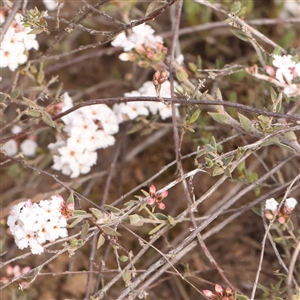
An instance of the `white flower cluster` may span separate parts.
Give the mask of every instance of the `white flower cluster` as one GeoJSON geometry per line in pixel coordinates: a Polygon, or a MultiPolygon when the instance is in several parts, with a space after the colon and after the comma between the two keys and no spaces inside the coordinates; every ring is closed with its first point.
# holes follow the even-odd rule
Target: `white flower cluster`
{"type": "Polygon", "coordinates": [[[299,88],[296,84],[291,82],[297,77],[300,77],[300,62],[296,63],[292,60],[292,56],[290,55],[286,55],[282,56],[278,55],[273,55],[273,66],[277,68],[275,75],[276,79],[282,83],[287,84],[288,86],[284,88],[284,93],[288,96],[294,96],[299,94],[300,93],[299,88]]]}
{"type": "Polygon", "coordinates": [[[38,203],[33,203],[29,200],[18,204],[13,207],[10,216],[8,217],[7,224],[10,228],[11,233],[14,237],[16,245],[21,249],[30,247],[33,254],[41,254],[44,250],[42,244],[48,241],[52,242],[61,237],[68,237],[67,228],[67,219],[61,214],[61,208],[64,201],[60,195],[55,196],[52,196],[50,200],[43,200],[38,203]]]}
{"type": "MultiPolygon", "coordinates": [[[[36,34],[27,34],[32,30],[22,26],[22,14],[17,13],[14,19],[6,33],[2,42],[0,46],[0,68],[8,67],[12,71],[16,70],[18,66],[25,63],[28,58],[26,52],[27,51],[33,48],[37,50],[40,46],[36,40],[36,34]]],[[[3,23],[5,19],[2,13],[0,22],[3,23]]]]}
{"type": "Polygon", "coordinates": [[[115,47],[121,47],[125,50],[124,51],[128,52],[135,48],[136,46],[140,45],[151,46],[155,48],[154,44],[155,45],[158,43],[163,43],[163,41],[162,37],[158,36],[159,35],[154,36],[154,32],[156,32],[149,26],[144,23],[142,24],[137,26],[133,28],[132,27],[132,32],[130,35],[126,36],[125,32],[120,33],[114,40],[111,44],[115,47]]]}
{"type": "MultiPolygon", "coordinates": [[[[276,213],[277,209],[277,208],[279,204],[274,198],[269,198],[271,199],[267,199],[265,205],[265,209],[268,210],[273,211],[271,212],[276,213]]],[[[287,210],[290,212],[294,209],[297,203],[297,200],[294,198],[287,198],[285,201],[284,206],[286,209],[287,210]]]]}
{"type": "MultiPolygon", "coordinates": [[[[77,177],[81,174],[85,174],[89,172],[97,160],[97,154],[96,150],[102,148],[107,148],[115,143],[115,139],[112,135],[118,132],[119,128],[116,115],[109,107],[104,104],[97,105],[83,107],[64,117],[62,119],[65,124],[64,131],[67,133],[68,137],[66,141],[59,141],[55,144],[50,144],[48,148],[53,149],[58,146],[62,146],[57,150],[61,156],[54,155],[54,163],[53,168],[56,170],[61,170],[63,174],[67,175],[73,178],[77,177]]],[[[65,92],[62,110],[65,111],[73,106],[72,100],[69,95],[65,92]]]]}
{"type": "MultiPolygon", "coordinates": [[[[172,116],[172,105],[167,105],[161,102],[129,102],[127,103],[115,104],[113,108],[117,116],[119,123],[120,123],[129,119],[135,119],[137,116],[142,115],[148,116],[150,111],[153,115],[158,113],[163,120],[172,116]]],[[[144,96],[153,97],[157,97],[157,96],[153,82],[147,81],[137,91],[133,91],[129,93],[123,94],[127,97],[135,97],[144,96]]],[[[171,98],[170,86],[170,82],[166,80],[161,86],[160,97],[171,98]]],[[[176,107],[176,111],[177,117],[179,114],[178,109],[176,107]]],[[[175,81],[175,87],[179,87],[179,86],[175,81]]]]}
{"type": "MultiPolygon", "coordinates": [[[[78,177],[81,174],[87,174],[96,163],[98,157],[96,150],[109,147],[115,143],[115,139],[113,135],[119,131],[119,124],[127,120],[132,120],[141,115],[147,116],[151,113],[160,115],[163,120],[172,116],[172,109],[171,105],[167,105],[160,102],[151,102],[147,103],[141,102],[129,102],[114,105],[113,110],[104,104],[83,107],[62,118],[65,125],[64,130],[68,136],[67,141],[59,137],[56,142],[49,145],[49,149],[54,149],[58,148],[59,155],[53,155],[54,163],[53,168],[72,178],[78,177]]],[[[124,94],[128,97],[147,96],[156,98],[156,93],[153,83],[149,81],[144,83],[142,87],[137,91],[124,94]]],[[[67,92],[63,96],[62,111],[65,111],[73,106],[73,101],[67,92]]],[[[166,81],[162,86],[160,96],[170,98],[170,82],[166,81]]],[[[177,108],[175,114],[179,115],[177,108]]]]}
{"type": "MultiPolygon", "coordinates": [[[[35,156],[36,152],[36,150],[38,146],[34,139],[36,137],[32,136],[23,141],[20,145],[20,149],[21,149],[23,155],[30,157],[35,156]]],[[[12,139],[11,139],[2,146],[0,149],[5,151],[7,155],[11,156],[15,156],[18,152],[18,144],[16,140],[12,139]]],[[[11,130],[13,134],[16,134],[22,131],[22,130],[21,126],[15,125],[11,130]]]]}

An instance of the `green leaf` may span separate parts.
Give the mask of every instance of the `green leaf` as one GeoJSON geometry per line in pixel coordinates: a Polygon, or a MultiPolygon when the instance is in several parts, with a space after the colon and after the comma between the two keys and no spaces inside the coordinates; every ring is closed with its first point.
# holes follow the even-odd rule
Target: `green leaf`
{"type": "Polygon", "coordinates": [[[216,152],[216,148],[215,148],[209,144],[207,144],[206,146],[205,144],[205,149],[207,152],[208,153],[212,152],[216,152]]]}
{"type": "Polygon", "coordinates": [[[141,188],[141,192],[145,195],[144,196],[148,197],[150,194],[146,191],[142,189],[141,188]]]}
{"type": "Polygon", "coordinates": [[[277,97],[278,97],[273,87],[271,85],[270,90],[270,94],[272,102],[275,103],[277,101],[277,97]]]}
{"type": "Polygon", "coordinates": [[[37,107],[36,103],[25,97],[22,97],[22,98],[30,108],[38,109],[38,105],[37,107]]]}
{"type": "Polygon", "coordinates": [[[200,100],[204,100],[207,96],[208,90],[207,90],[203,92],[199,99],[200,100]]]}
{"type": "Polygon", "coordinates": [[[74,205],[74,194],[75,193],[71,192],[67,200],[67,204],[73,203],[74,205]]]}
{"type": "Polygon", "coordinates": [[[220,167],[216,166],[218,167],[215,167],[213,171],[213,175],[211,176],[216,176],[220,175],[224,173],[224,168],[220,167]]]}
{"type": "Polygon", "coordinates": [[[176,75],[177,79],[181,82],[185,82],[188,78],[188,75],[186,71],[182,68],[178,69],[180,68],[176,69],[176,75]]]}
{"type": "Polygon", "coordinates": [[[261,217],[261,209],[260,208],[252,207],[251,210],[257,215],[261,217]]]}
{"type": "Polygon", "coordinates": [[[194,64],[196,63],[190,62],[188,64],[189,69],[193,72],[196,72],[197,70],[197,66],[194,64]]]}
{"type": "Polygon", "coordinates": [[[237,1],[233,3],[231,7],[231,11],[235,14],[238,15],[240,13],[241,9],[241,7],[242,7],[240,2],[238,1],[237,1]]]}
{"type": "Polygon", "coordinates": [[[97,249],[99,249],[105,242],[105,238],[102,233],[101,235],[100,233],[97,243],[97,249]]]}
{"type": "Polygon", "coordinates": [[[229,168],[225,168],[224,173],[228,178],[232,179],[232,177],[231,172],[229,168]]]}
{"type": "Polygon", "coordinates": [[[295,149],[294,149],[291,147],[282,143],[276,143],[276,146],[277,144],[280,148],[290,151],[288,152],[296,153],[295,149]]]}
{"type": "Polygon", "coordinates": [[[216,98],[218,101],[222,101],[223,99],[221,91],[218,87],[217,89],[216,98]]]}
{"type": "Polygon", "coordinates": [[[163,223],[159,225],[153,229],[147,234],[152,235],[161,229],[165,224],[163,223]]]}
{"type": "Polygon", "coordinates": [[[168,220],[168,218],[165,214],[159,213],[154,213],[155,217],[159,220],[166,220],[164,221],[168,220]]]}
{"type": "Polygon", "coordinates": [[[36,28],[32,30],[28,33],[26,34],[39,34],[43,32],[45,30],[38,28],[36,28]]]}
{"type": "Polygon", "coordinates": [[[172,217],[168,215],[168,217],[167,217],[170,224],[170,225],[175,226],[176,225],[176,221],[175,221],[173,217],[172,219],[172,217]]]}
{"type": "Polygon", "coordinates": [[[144,218],[142,218],[137,214],[133,214],[135,215],[131,215],[129,216],[130,222],[130,224],[134,226],[142,226],[144,224],[143,219],[144,218]]]}
{"type": "Polygon", "coordinates": [[[15,99],[20,95],[21,89],[15,89],[11,94],[11,98],[14,99],[15,99]]]}
{"type": "Polygon", "coordinates": [[[68,227],[69,228],[73,228],[74,227],[84,219],[82,218],[78,217],[80,218],[75,219],[68,227]]]}
{"type": "Polygon", "coordinates": [[[41,114],[40,110],[36,109],[32,107],[30,107],[30,109],[25,113],[28,115],[35,117],[39,117],[41,114]]]}
{"type": "Polygon", "coordinates": [[[191,124],[195,122],[198,118],[201,112],[200,108],[199,110],[198,108],[193,114],[189,120],[190,125],[191,124]]]}
{"type": "Polygon", "coordinates": [[[146,16],[147,16],[163,7],[166,3],[166,1],[160,0],[155,0],[151,2],[148,7],[146,11],[145,17],[146,16]]]}
{"type": "Polygon", "coordinates": [[[104,207],[108,210],[114,213],[118,213],[123,212],[121,210],[113,206],[110,205],[106,205],[105,203],[104,207]]]}
{"type": "Polygon", "coordinates": [[[82,228],[80,237],[81,237],[82,240],[86,235],[87,234],[90,227],[89,223],[86,221],[85,221],[82,228]]]}
{"type": "Polygon", "coordinates": [[[218,113],[208,112],[209,115],[216,121],[221,124],[228,125],[229,125],[229,121],[226,115],[222,114],[223,113],[218,113]]]}
{"type": "Polygon", "coordinates": [[[217,144],[214,136],[212,136],[210,140],[210,145],[215,149],[217,149],[217,144]]]}
{"type": "Polygon", "coordinates": [[[238,118],[239,116],[240,123],[244,131],[248,133],[253,133],[253,128],[252,123],[248,118],[243,115],[239,113],[238,114],[238,118]]]}
{"type": "Polygon", "coordinates": [[[127,134],[132,134],[138,131],[139,131],[144,128],[144,125],[142,123],[139,123],[135,124],[128,132],[127,130],[127,134]]]}
{"type": "Polygon", "coordinates": [[[224,165],[224,166],[228,166],[231,162],[233,160],[234,156],[232,156],[222,159],[222,161],[224,165]]]}
{"type": "Polygon", "coordinates": [[[123,274],[123,279],[125,283],[126,283],[130,282],[131,278],[131,275],[129,269],[125,269],[124,273],[123,274]]]}
{"type": "Polygon", "coordinates": [[[8,96],[7,94],[0,94],[0,103],[4,102],[6,100],[8,96]]]}
{"type": "Polygon", "coordinates": [[[231,32],[232,33],[237,37],[242,40],[248,42],[248,37],[244,34],[238,31],[234,30],[230,30],[231,32]]]}
{"type": "Polygon", "coordinates": [[[200,55],[198,55],[197,58],[197,66],[200,71],[202,68],[202,59],[200,55]]]}
{"type": "Polygon", "coordinates": [[[73,216],[77,216],[78,214],[78,216],[83,215],[87,215],[87,212],[83,210],[74,210],[73,212],[73,216]]]}
{"type": "Polygon", "coordinates": [[[89,208],[89,209],[96,218],[99,219],[103,218],[103,212],[96,208],[89,208]]]}
{"type": "Polygon", "coordinates": [[[40,85],[42,85],[44,78],[44,76],[45,78],[44,73],[42,69],[40,70],[39,71],[37,77],[37,83],[40,85]]]}
{"type": "Polygon", "coordinates": [[[128,261],[129,257],[128,259],[128,256],[122,255],[120,258],[121,263],[122,262],[124,262],[128,261]]]}
{"type": "Polygon", "coordinates": [[[101,227],[101,228],[105,234],[106,233],[107,235],[116,236],[121,236],[121,234],[117,232],[117,231],[110,227],[101,227]]]}
{"type": "Polygon", "coordinates": [[[55,128],[55,124],[50,115],[50,114],[45,111],[43,111],[42,118],[43,121],[48,125],[54,128],[55,128]]]}

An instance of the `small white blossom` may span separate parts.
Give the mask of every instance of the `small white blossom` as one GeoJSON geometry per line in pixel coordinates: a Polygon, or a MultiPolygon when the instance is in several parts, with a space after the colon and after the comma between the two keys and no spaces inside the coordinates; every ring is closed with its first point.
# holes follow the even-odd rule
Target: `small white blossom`
{"type": "Polygon", "coordinates": [[[7,142],[2,146],[1,150],[4,150],[8,156],[13,156],[17,154],[18,152],[18,146],[16,141],[12,139],[7,142]]]}
{"type": "Polygon", "coordinates": [[[285,200],[285,204],[284,204],[287,210],[291,212],[295,207],[297,203],[297,200],[294,198],[288,198],[285,200]]]}
{"type": "Polygon", "coordinates": [[[271,210],[272,212],[276,212],[277,208],[279,204],[274,198],[269,198],[271,199],[267,199],[265,205],[265,209],[267,210],[271,210]]]}
{"type": "Polygon", "coordinates": [[[23,141],[20,146],[21,150],[25,156],[26,156],[30,157],[35,156],[36,152],[37,144],[34,140],[28,139],[27,139],[23,141]]]}
{"type": "Polygon", "coordinates": [[[135,48],[136,46],[144,44],[147,46],[155,45],[158,43],[163,43],[163,41],[162,37],[158,36],[154,36],[154,32],[156,32],[150,26],[143,23],[143,24],[136,26],[132,29],[132,33],[127,36],[124,32],[118,35],[115,39],[111,44],[115,47],[121,47],[125,50],[124,51],[128,52],[135,48]]]}

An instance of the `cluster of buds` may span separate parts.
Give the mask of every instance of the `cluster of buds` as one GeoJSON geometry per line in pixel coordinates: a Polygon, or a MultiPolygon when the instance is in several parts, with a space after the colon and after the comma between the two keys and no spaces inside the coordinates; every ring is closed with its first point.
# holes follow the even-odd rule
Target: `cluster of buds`
{"type": "Polygon", "coordinates": [[[210,291],[211,290],[203,290],[204,295],[209,299],[218,300],[234,300],[235,298],[233,293],[232,291],[228,286],[224,291],[223,288],[218,284],[216,284],[215,287],[215,293],[210,291]]]}
{"type": "Polygon", "coordinates": [[[156,71],[153,76],[153,82],[154,86],[157,86],[162,84],[166,81],[168,80],[169,72],[165,70],[163,71],[156,71]]]}
{"type": "Polygon", "coordinates": [[[168,80],[169,72],[165,70],[161,71],[158,70],[154,73],[153,78],[153,84],[155,88],[157,96],[164,104],[164,101],[162,97],[160,96],[161,86],[162,84],[168,80]]]}
{"type": "MultiPolygon", "coordinates": [[[[13,268],[11,265],[8,265],[6,269],[6,276],[2,277],[1,280],[2,283],[5,284],[9,283],[10,280],[14,278],[20,277],[20,276],[25,274],[29,272],[32,269],[28,266],[24,267],[21,269],[19,265],[15,265],[13,268]]],[[[25,287],[29,287],[29,284],[25,281],[21,280],[20,282],[18,279],[19,284],[23,287],[23,290],[25,287]]]]}
{"type": "Polygon", "coordinates": [[[137,63],[140,67],[147,68],[161,69],[160,65],[164,65],[163,61],[164,61],[166,54],[168,50],[163,44],[158,42],[154,48],[152,45],[140,44],[135,47],[130,53],[122,53],[119,57],[121,60],[126,61],[133,61],[137,63]]]}
{"type": "Polygon", "coordinates": [[[147,203],[152,206],[157,206],[159,209],[164,210],[165,208],[165,204],[161,201],[168,196],[168,191],[164,191],[160,193],[156,193],[156,187],[153,185],[149,187],[150,198],[147,199],[147,203]]]}
{"type": "Polygon", "coordinates": [[[287,198],[284,203],[281,207],[279,211],[278,212],[278,207],[279,203],[273,198],[271,198],[266,200],[265,206],[266,214],[265,212],[265,217],[270,220],[274,218],[275,215],[277,220],[280,224],[285,224],[288,219],[289,219],[294,208],[297,203],[296,199],[292,198],[287,198]]]}

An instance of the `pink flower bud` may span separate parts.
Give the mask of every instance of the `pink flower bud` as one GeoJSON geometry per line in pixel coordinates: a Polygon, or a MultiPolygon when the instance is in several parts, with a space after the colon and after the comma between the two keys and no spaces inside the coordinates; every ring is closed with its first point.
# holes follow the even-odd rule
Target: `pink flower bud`
{"type": "Polygon", "coordinates": [[[279,219],[278,217],[278,221],[280,224],[284,224],[286,221],[284,217],[280,217],[279,219]]]}
{"type": "Polygon", "coordinates": [[[275,75],[275,71],[274,68],[270,66],[266,66],[265,68],[268,75],[272,77],[276,76],[275,75]]]}
{"type": "Polygon", "coordinates": [[[227,287],[225,290],[227,296],[231,296],[232,294],[232,292],[231,288],[227,287]]]}
{"type": "Polygon", "coordinates": [[[147,198],[147,202],[149,205],[153,205],[155,202],[155,200],[153,198],[149,198],[148,200],[147,198]]]}
{"type": "Polygon", "coordinates": [[[165,204],[161,202],[158,204],[158,207],[162,210],[166,209],[165,208],[165,204]]]}
{"type": "Polygon", "coordinates": [[[222,289],[221,285],[217,284],[215,286],[215,290],[219,296],[223,296],[223,287],[222,289]]]}
{"type": "Polygon", "coordinates": [[[209,290],[203,290],[203,294],[208,297],[212,297],[214,294],[209,290]]]}
{"type": "Polygon", "coordinates": [[[153,185],[151,185],[149,189],[149,191],[151,194],[155,194],[156,192],[156,187],[153,185]]]}
{"type": "Polygon", "coordinates": [[[161,199],[163,199],[167,197],[168,195],[168,191],[163,191],[160,196],[161,196],[161,199]]]}

